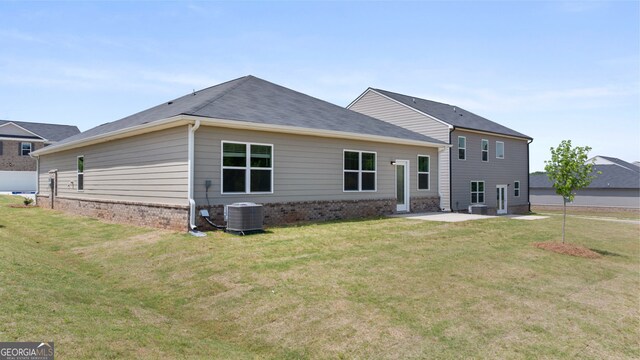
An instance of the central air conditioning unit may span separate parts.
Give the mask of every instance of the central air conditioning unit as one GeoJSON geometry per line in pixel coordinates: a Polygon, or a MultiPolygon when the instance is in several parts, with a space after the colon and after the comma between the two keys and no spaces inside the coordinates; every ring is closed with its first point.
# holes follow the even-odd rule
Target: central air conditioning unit
{"type": "Polygon", "coordinates": [[[227,231],[232,231],[241,233],[257,231],[263,231],[264,214],[262,205],[248,202],[241,203],[236,203],[226,206],[227,227],[227,231]]]}

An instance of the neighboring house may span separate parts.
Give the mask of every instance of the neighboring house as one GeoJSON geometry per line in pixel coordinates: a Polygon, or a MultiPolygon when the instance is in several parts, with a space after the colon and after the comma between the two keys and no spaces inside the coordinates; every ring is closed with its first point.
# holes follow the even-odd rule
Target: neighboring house
{"type": "Polygon", "coordinates": [[[74,126],[4,120],[0,120],[0,192],[36,192],[37,175],[36,160],[30,157],[30,153],[68,137],[80,133],[78,128],[74,126]]]}
{"type": "MultiPolygon", "coordinates": [[[[603,208],[640,209],[640,168],[635,165],[613,157],[596,156],[588,162],[594,161],[594,173],[596,177],[587,188],[577,191],[573,202],[567,205],[573,207],[603,208]],[[596,174],[598,170],[602,174],[596,174]]],[[[564,204],[562,197],[557,194],[546,174],[531,174],[531,202],[534,207],[560,207],[564,204]]]]}
{"type": "Polygon", "coordinates": [[[488,212],[493,214],[524,213],[529,212],[529,144],[532,138],[465,110],[459,107],[391,92],[379,89],[369,88],[346,108],[374,117],[450,144],[451,148],[440,148],[439,159],[440,206],[443,211],[467,211],[470,205],[484,205],[488,207],[488,212]]]}
{"type": "Polygon", "coordinates": [[[405,212],[438,211],[438,152],[449,147],[447,143],[329,103],[252,76],[247,76],[192,93],[114,122],[101,125],[34,153],[39,160],[39,176],[38,205],[122,222],[177,229],[204,225],[197,213],[198,209],[207,208],[214,219],[221,222],[225,205],[237,202],[252,202],[264,204],[266,225],[309,220],[342,219],[405,212]]]}

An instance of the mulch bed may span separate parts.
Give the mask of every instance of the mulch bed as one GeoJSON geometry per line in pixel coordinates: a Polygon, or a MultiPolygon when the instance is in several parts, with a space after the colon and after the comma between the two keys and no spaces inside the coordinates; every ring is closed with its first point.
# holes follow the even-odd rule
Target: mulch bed
{"type": "Polygon", "coordinates": [[[567,243],[555,242],[543,242],[539,243],[534,243],[533,245],[538,248],[562,254],[579,257],[594,259],[602,257],[600,254],[582,246],[567,243]]]}
{"type": "Polygon", "coordinates": [[[8,207],[13,208],[34,208],[36,207],[32,205],[16,204],[10,204],[12,205],[8,205],[8,207]]]}

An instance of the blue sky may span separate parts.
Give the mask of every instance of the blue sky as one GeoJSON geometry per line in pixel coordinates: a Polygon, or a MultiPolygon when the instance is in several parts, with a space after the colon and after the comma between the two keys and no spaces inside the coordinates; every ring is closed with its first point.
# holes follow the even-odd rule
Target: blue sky
{"type": "Polygon", "coordinates": [[[245,75],[251,74],[345,107],[369,86],[454,104],[534,137],[531,147],[531,170],[541,170],[552,146],[564,139],[593,147],[591,154],[614,156],[629,161],[640,160],[640,2],[425,2],[44,2],[0,2],[0,119],[75,124],[82,130],[123,117],[192,91],[245,75]]]}

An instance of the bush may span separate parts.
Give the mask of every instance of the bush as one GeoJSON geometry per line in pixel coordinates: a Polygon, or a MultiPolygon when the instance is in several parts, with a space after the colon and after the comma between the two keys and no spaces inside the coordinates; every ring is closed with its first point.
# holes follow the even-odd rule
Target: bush
{"type": "Polygon", "coordinates": [[[24,205],[27,206],[31,205],[32,204],[34,200],[31,198],[25,198],[23,201],[24,205]]]}

